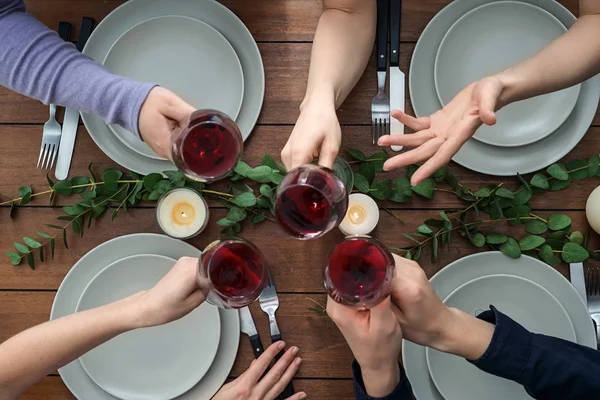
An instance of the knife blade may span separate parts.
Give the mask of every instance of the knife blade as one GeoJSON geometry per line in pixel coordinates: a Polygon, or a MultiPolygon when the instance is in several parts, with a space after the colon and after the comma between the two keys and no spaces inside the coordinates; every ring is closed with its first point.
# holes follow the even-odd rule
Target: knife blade
{"type": "MultiPolygon", "coordinates": [[[[405,75],[401,70],[399,64],[400,56],[399,52],[400,42],[401,1],[402,0],[391,0],[390,7],[390,98],[390,106],[391,110],[397,109],[404,112],[405,108],[405,75]]],[[[390,126],[392,135],[404,134],[404,125],[395,118],[391,118],[390,126]]],[[[402,150],[402,146],[391,146],[392,150],[397,151],[402,150]]]]}
{"type": "MultiPolygon", "coordinates": [[[[79,121],[79,111],[72,108],[67,108],[65,112],[59,149],[55,171],[55,177],[60,180],[67,179],[72,158],[79,121]]],[[[79,40],[77,44],[77,50],[82,51],[88,39],[92,32],[94,25],[94,20],[85,16],[82,20],[79,40]]]]}
{"type": "Polygon", "coordinates": [[[583,301],[587,308],[587,298],[583,267],[583,263],[569,263],[570,269],[570,279],[572,284],[583,301]]]}
{"type": "Polygon", "coordinates": [[[252,315],[248,307],[239,308],[239,311],[241,327],[241,332],[249,336],[255,358],[260,357],[264,350],[257,331],[255,324],[253,320],[252,315]]]}

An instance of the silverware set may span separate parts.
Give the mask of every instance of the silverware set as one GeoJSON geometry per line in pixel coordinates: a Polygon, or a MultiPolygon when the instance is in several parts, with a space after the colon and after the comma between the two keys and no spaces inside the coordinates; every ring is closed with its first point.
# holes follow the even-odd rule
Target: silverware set
{"type": "Polygon", "coordinates": [[[571,282],[587,307],[595,327],[598,347],[600,350],[600,330],[598,329],[600,326],[600,270],[598,267],[594,268],[587,268],[587,271],[584,273],[583,263],[572,263],[570,266],[570,274],[571,282]]]}

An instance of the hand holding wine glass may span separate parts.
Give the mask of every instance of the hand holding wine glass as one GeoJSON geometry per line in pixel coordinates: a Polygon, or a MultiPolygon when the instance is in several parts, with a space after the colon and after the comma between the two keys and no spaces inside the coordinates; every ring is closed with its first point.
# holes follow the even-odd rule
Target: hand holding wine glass
{"type": "Polygon", "coordinates": [[[411,150],[395,156],[386,161],[383,169],[387,171],[426,161],[413,175],[411,179],[411,185],[417,185],[451,160],[465,142],[470,139],[482,124],[492,125],[496,123],[495,111],[505,105],[502,97],[504,86],[501,80],[495,76],[485,78],[468,86],[455,96],[453,100],[442,109],[428,117],[416,118],[394,109],[391,115],[416,132],[412,134],[396,135],[387,135],[380,138],[378,142],[380,146],[400,145],[415,148],[411,150]]]}
{"type": "MultiPolygon", "coordinates": [[[[271,362],[285,347],[285,343],[280,341],[272,344],[266,350],[259,358],[253,361],[248,369],[235,380],[223,386],[219,392],[213,398],[213,400],[248,400],[252,399],[273,400],[278,396],[292,379],[301,364],[302,359],[296,356],[299,349],[296,347],[290,347],[263,378],[263,375],[271,362]]],[[[284,400],[300,400],[306,398],[306,393],[302,392],[298,392],[284,400]]]]}
{"type": "Polygon", "coordinates": [[[398,360],[402,341],[402,331],[394,315],[393,306],[389,297],[373,308],[366,310],[360,310],[337,303],[332,298],[328,296],[327,307],[327,313],[340,330],[348,344],[361,368],[362,377],[368,394],[373,397],[384,397],[393,391],[400,379],[398,360]]]}

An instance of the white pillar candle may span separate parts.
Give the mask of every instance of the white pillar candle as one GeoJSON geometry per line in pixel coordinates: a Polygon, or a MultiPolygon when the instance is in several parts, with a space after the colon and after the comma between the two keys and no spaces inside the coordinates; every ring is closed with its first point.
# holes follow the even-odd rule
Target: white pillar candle
{"type": "Polygon", "coordinates": [[[209,209],[203,197],[197,192],[191,189],[182,187],[174,189],[164,194],[158,202],[156,211],[158,223],[163,232],[172,237],[182,239],[187,239],[195,236],[204,230],[207,224],[209,216],[209,209]]]}
{"type": "Polygon", "coordinates": [[[589,223],[593,230],[600,234],[600,185],[591,193],[587,201],[586,206],[586,216],[589,223]]]}
{"type": "Polygon", "coordinates": [[[349,202],[347,212],[345,217],[339,226],[340,231],[346,236],[355,235],[367,235],[373,231],[379,222],[379,209],[375,201],[370,197],[361,193],[354,193],[349,196],[349,202]]]}

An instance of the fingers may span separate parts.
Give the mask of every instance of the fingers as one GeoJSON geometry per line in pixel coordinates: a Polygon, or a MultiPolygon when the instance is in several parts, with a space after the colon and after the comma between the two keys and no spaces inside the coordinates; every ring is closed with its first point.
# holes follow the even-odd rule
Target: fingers
{"type": "Polygon", "coordinates": [[[369,310],[370,314],[370,330],[381,331],[381,326],[385,324],[388,321],[390,313],[390,306],[391,302],[390,297],[386,297],[381,303],[374,307],[369,310]]]}
{"type": "Polygon", "coordinates": [[[262,394],[261,398],[270,399],[275,399],[283,390],[295,374],[299,367],[301,362],[301,358],[295,358],[299,351],[298,347],[293,346],[284,353],[284,354],[264,377],[259,382],[256,387],[256,391],[260,394],[262,394]],[[270,392],[274,395],[269,396],[270,392]]]}
{"type": "MultiPolygon", "coordinates": [[[[282,376],[279,380],[269,391],[266,395],[264,399],[271,400],[276,399],[279,394],[284,390],[287,385],[292,379],[298,370],[302,362],[301,358],[297,357],[290,363],[282,376]]],[[[288,398],[289,399],[303,399],[307,397],[305,392],[299,392],[288,398]]],[[[284,358],[282,357],[278,363],[284,358]]]]}
{"type": "Polygon", "coordinates": [[[334,163],[339,151],[339,149],[337,145],[326,140],[321,147],[318,164],[321,166],[332,169],[334,163]]]}
{"type": "Polygon", "coordinates": [[[435,135],[428,129],[426,129],[412,134],[394,135],[385,135],[381,137],[378,141],[378,145],[381,146],[399,145],[400,146],[416,147],[421,145],[431,139],[435,138],[435,135]]]}
{"type": "Polygon", "coordinates": [[[297,393],[296,393],[292,396],[285,399],[286,400],[301,400],[307,398],[307,396],[305,392],[299,392],[297,393]]]}
{"type": "Polygon", "coordinates": [[[433,156],[440,147],[443,142],[442,138],[437,138],[428,141],[422,145],[414,149],[399,155],[392,157],[385,162],[383,167],[385,171],[389,171],[395,169],[420,162],[433,156]]]}
{"type": "Polygon", "coordinates": [[[253,387],[266,370],[271,362],[278,353],[285,347],[285,343],[283,341],[279,341],[269,346],[266,350],[248,369],[246,375],[245,373],[244,381],[251,386],[253,387]]]}
{"type": "Polygon", "coordinates": [[[340,304],[336,302],[330,297],[328,296],[326,311],[328,316],[339,326],[344,326],[353,321],[357,318],[357,314],[359,311],[353,308],[346,306],[340,304]]]}
{"type": "Polygon", "coordinates": [[[416,118],[407,114],[402,111],[398,110],[392,110],[391,116],[401,122],[406,126],[407,126],[415,131],[419,131],[430,128],[430,118],[426,117],[416,118]]]}
{"type": "MultiPolygon", "coordinates": [[[[177,121],[181,121],[184,120],[190,116],[196,109],[192,106],[186,102],[174,93],[164,88],[160,88],[163,92],[163,101],[160,109],[167,118],[177,121]]],[[[159,88],[155,88],[154,90],[159,88]]]]}

